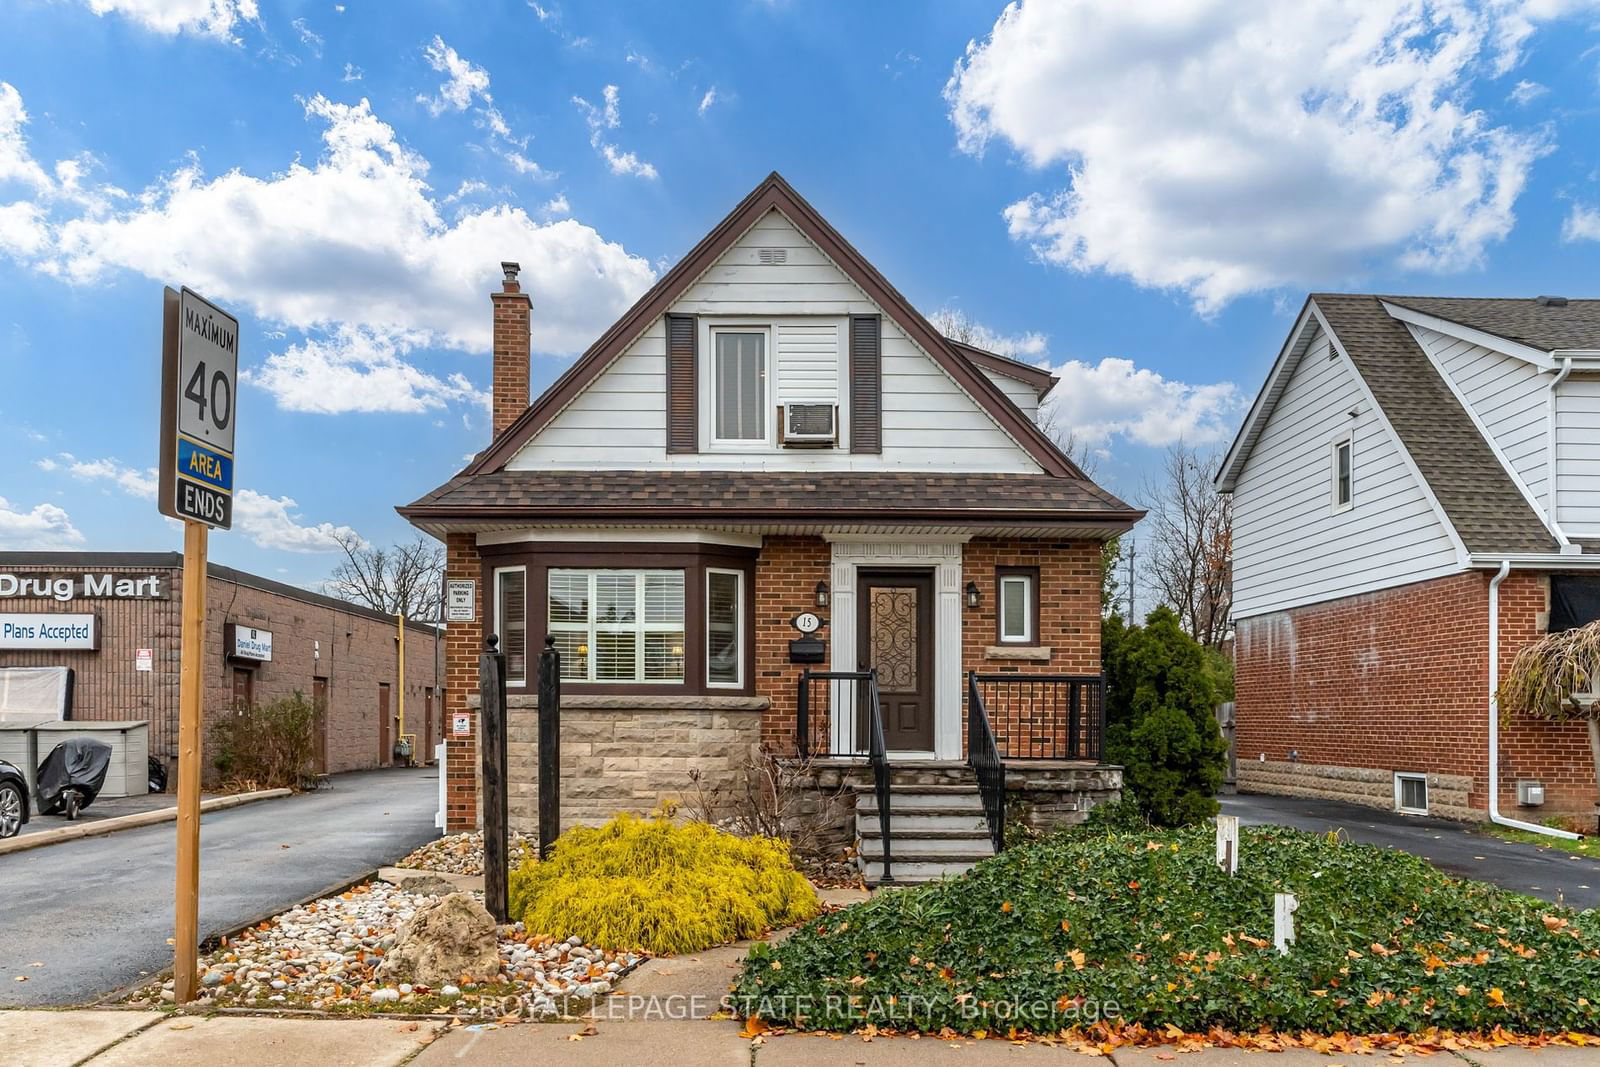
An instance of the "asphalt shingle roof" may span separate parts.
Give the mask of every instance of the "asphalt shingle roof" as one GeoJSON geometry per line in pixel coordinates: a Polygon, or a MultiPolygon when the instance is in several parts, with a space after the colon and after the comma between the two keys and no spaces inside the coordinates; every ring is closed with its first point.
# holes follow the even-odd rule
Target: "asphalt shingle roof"
{"type": "MultiPolygon", "coordinates": [[[[1386,299],[1441,318],[1449,315],[1417,305],[1412,300],[1354,294],[1313,294],[1314,301],[1366,383],[1467,548],[1472,554],[1555,552],[1559,546],[1510,477],[1468,415],[1403,323],[1392,318],[1381,306],[1386,299]]],[[[1422,304],[1513,304],[1517,301],[1449,301],[1431,297],[1422,304]]],[[[1478,320],[1483,322],[1490,309],[1479,309],[1478,320]]],[[[1502,324],[1509,325],[1508,311],[1502,324]]]]}
{"type": "Polygon", "coordinates": [[[1600,349],[1600,299],[1572,299],[1564,306],[1545,306],[1530,298],[1460,298],[1387,296],[1382,299],[1406,308],[1524,344],[1543,351],[1563,349],[1600,349]]]}
{"type": "Polygon", "coordinates": [[[899,516],[939,513],[953,517],[1028,518],[1062,521],[1100,520],[1132,522],[1143,514],[1088,480],[1042,475],[988,473],[658,470],[505,470],[455,478],[400,511],[412,519],[482,509],[499,513],[522,511],[557,520],[570,515],[593,517],[616,513],[659,518],[691,511],[708,519],[754,516],[785,516],[798,520],[857,511],[891,523],[899,516]]]}

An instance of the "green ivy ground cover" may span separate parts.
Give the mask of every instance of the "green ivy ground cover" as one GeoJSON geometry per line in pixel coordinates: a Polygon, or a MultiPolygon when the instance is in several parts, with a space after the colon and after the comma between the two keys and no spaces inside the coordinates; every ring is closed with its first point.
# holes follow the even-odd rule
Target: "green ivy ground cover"
{"type": "Polygon", "coordinates": [[[1280,827],[1243,830],[1240,873],[1232,878],[1215,867],[1213,830],[1201,828],[1101,836],[1067,833],[1009,850],[958,879],[890,892],[807,923],[784,943],[754,947],[735,987],[734,1002],[740,1013],[801,1028],[844,1030],[862,1026],[929,1031],[1023,1030],[1044,1033],[1107,1020],[1194,1032],[1212,1029],[1374,1033],[1430,1029],[1600,1032],[1600,914],[1560,908],[1488,885],[1453,879],[1411,855],[1280,827]],[[1297,895],[1296,942],[1286,957],[1272,947],[1274,893],[1297,895]]]}

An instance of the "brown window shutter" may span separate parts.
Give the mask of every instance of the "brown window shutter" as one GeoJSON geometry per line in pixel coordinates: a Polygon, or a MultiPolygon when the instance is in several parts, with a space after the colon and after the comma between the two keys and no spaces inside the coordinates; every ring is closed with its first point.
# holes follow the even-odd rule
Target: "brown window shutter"
{"type": "Polygon", "coordinates": [[[877,315],[853,315],[850,319],[850,409],[851,413],[850,448],[851,453],[882,453],[881,389],[881,317],[877,315]]]}
{"type": "Polygon", "coordinates": [[[697,376],[697,319],[694,315],[667,314],[665,318],[667,342],[666,386],[667,390],[667,453],[694,453],[698,451],[697,376]]]}

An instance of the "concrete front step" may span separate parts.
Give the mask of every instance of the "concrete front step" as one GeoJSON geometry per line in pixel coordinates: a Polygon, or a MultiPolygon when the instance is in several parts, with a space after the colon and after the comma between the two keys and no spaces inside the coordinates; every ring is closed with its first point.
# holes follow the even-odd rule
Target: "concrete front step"
{"type": "Polygon", "coordinates": [[[971,868],[976,859],[956,859],[948,857],[927,858],[911,855],[904,858],[897,854],[893,859],[892,868],[895,883],[884,883],[882,864],[877,861],[862,861],[863,876],[870,885],[877,886],[888,884],[917,884],[948,877],[957,877],[971,868]]]}
{"type": "MultiPolygon", "coordinates": [[[[893,850],[896,855],[936,857],[967,860],[973,862],[993,855],[992,844],[986,832],[981,834],[963,834],[933,836],[926,834],[910,837],[893,836],[893,850]]],[[[869,861],[882,859],[883,841],[881,837],[862,836],[859,855],[869,861]]]]}
{"type": "MultiPolygon", "coordinates": [[[[952,830],[982,831],[986,833],[988,824],[982,811],[952,811],[936,809],[891,809],[890,832],[897,838],[903,835],[914,835],[921,831],[952,830]]],[[[881,825],[876,808],[865,811],[858,810],[856,822],[857,833],[862,834],[869,830],[877,832],[881,825]]]]}
{"type": "MultiPolygon", "coordinates": [[[[913,808],[921,810],[970,810],[983,811],[982,797],[975,789],[971,791],[930,793],[918,791],[892,792],[889,799],[891,812],[913,808]]],[[[877,802],[875,792],[858,793],[856,800],[857,810],[876,810],[877,802]]]]}

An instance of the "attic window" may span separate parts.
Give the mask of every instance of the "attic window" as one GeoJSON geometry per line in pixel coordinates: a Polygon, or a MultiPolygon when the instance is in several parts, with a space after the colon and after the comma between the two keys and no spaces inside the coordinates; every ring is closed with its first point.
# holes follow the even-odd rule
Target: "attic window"
{"type": "Polygon", "coordinates": [[[758,261],[764,265],[778,265],[786,263],[787,253],[786,248],[761,248],[758,252],[758,261]]]}
{"type": "Polygon", "coordinates": [[[1352,437],[1347,433],[1334,440],[1331,447],[1331,505],[1334,512],[1344,511],[1351,507],[1353,499],[1353,450],[1352,437]]]}

